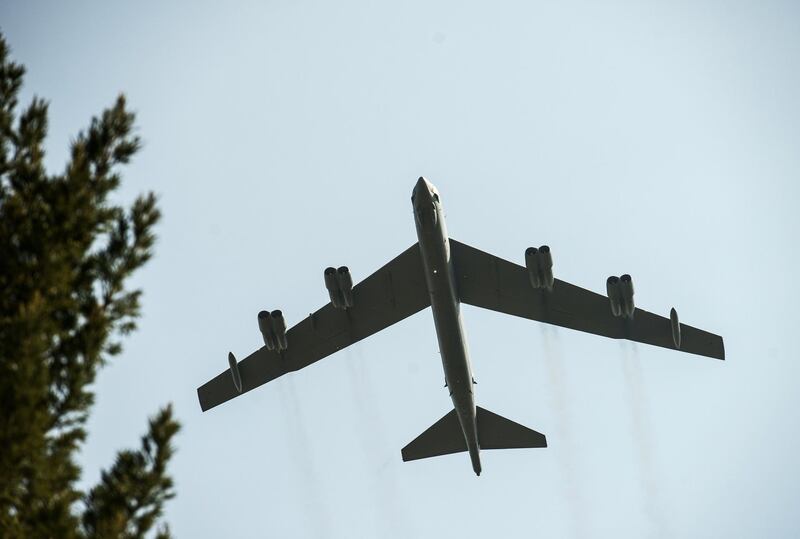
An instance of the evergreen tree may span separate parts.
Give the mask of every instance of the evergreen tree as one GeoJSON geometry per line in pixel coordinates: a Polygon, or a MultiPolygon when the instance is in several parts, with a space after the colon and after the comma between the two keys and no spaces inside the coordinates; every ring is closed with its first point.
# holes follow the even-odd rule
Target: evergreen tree
{"type": "Polygon", "coordinates": [[[103,472],[100,483],[85,494],[75,487],[81,471],[74,458],[86,436],[85,425],[93,403],[92,384],[99,368],[121,351],[120,338],[135,329],[141,291],[126,288],[128,278],[151,257],[154,240],[153,228],[160,216],[153,193],[138,197],[129,208],[112,203],[108,198],[120,185],[119,169],[139,150],[140,142],[134,133],[134,119],[122,96],[73,139],[69,161],[61,174],[49,175],[43,166],[48,104],[35,97],[27,108],[16,111],[25,68],[10,61],[8,45],[0,34],[0,536],[9,538],[140,537],[159,527],[158,537],[168,537],[166,526],[158,523],[165,501],[175,495],[166,466],[173,452],[171,440],[179,428],[168,405],[153,418],[138,450],[121,451],[110,470],[103,472]]]}

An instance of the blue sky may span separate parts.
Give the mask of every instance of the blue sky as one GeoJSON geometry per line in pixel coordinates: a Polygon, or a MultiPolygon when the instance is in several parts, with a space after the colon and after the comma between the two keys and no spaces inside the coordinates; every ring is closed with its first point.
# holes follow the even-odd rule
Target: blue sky
{"type": "Polygon", "coordinates": [[[148,189],[159,194],[163,214],[155,257],[134,281],[145,290],[141,328],[96,382],[97,400],[82,458],[86,485],[93,483],[119,448],[136,444],[150,414],[171,400],[184,426],[172,467],[179,495],[167,507],[167,519],[179,537],[608,537],[788,537],[800,531],[796,506],[800,495],[797,326],[800,141],[800,9],[795,2],[402,2],[281,2],[19,2],[0,5],[0,26],[27,72],[23,103],[35,94],[51,100],[48,166],[63,168],[70,138],[123,91],[136,111],[144,148],[124,174],[122,201],[148,189]],[[225,368],[229,349],[241,358],[260,345],[255,313],[280,307],[291,325],[327,301],[322,268],[346,263],[358,281],[416,241],[409,194],[421,174],[439,187],[452,237],[521,264],[526,246],[550,244],[558,277],[602,293],[607,275],[632,273],[638,306],[666,315],[674,305],[685,322],[725,336],[726,363],[575,333],[464,306],[479,405],[547,434],[549,449],[484,452],[484,474],[476,479],[465,454],[402,464],[399,450],[452,407],[443,384],[432,318],[427,310],[351,348],[205,414],[200,412],[195,388],[225,368]]]}

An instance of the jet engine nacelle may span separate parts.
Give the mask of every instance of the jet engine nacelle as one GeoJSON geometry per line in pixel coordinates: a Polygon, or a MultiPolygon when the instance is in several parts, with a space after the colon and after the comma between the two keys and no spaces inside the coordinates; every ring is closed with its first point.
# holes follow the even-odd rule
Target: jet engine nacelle
{"type": "Polygon", "coordinates": [[[287,349],[288,345],[286,335],[286,326],[284,318],[280,310],[273,310],[270,315],[271,322],[277,348],[282,351],[287,349]]]}
{"type": "Polygon", "coordinates": [[[338,267],[337,274],[337,279],[340,291],[343,301],[344,308],[348,308],[353,306],[353,296],[352,289],[353,285],[351,276],[349,270],[346,266],[338,267]]]}
{"type": "Polygon", "coordinates": [[[258,315],[258,323],[265,345],[268,350],[277,350],[281,351],[287,349],[286,330],[285,320],[280,310],[276,310],[271,313],[267,311],[261,311],[258,315]]]}
{"type": "Polygon", "coordinates": [[[272,324],[270,318],[270,313],[267,311],[260,311],[258,314],[258,326],[263,338],[264,343],[268,350],[274,350],[276,347],[276,343],[272,328],[272,324]]]}
{"type": "Polygon", "coordinates": [[[633,317],[635,309],[634,299],[633,301],[634,290],[631,276],[629,274],[625,274],[620,277],[620,287],[622,298],[622,303],[625,315],[629,318],[633,317]]]}
{"type": "Polygon", "coordinates": [[[346,266],[342,266],[337,269],[332,267],[326,268],[324,272],[324,279],[326,288],[328,291],[331,303],[335,308],[342,309],[346,309],[353,306],[353,295],[352,291],[353,285],[351,276],[349,270],[346,266]]]}
{"type": "Polygon", "coordinates": [[[614,316],[621,317],[632,318],[635,311],[635,306],[633,298],[634,293],[631,275],[625,274],[620,277],[612,276],[607,279],[607,292],[610,302],[612,313],[614,316]]]}
{"type": "Polygon", "coordinates": [[[324,272],[324,280],[326,288],[328,291],[331,303],[336,308],[342,308],[342,300],[340,299],[339,288],[336,269],[332,267],[327,267],[324,272]]]}
{"type": "Polygon", "coordinates": [[[548,246],[544,245],[537,249],[530,246],[525,252],[525,258],[526,266],[531,284],[535,288],[545,288],[548,290],[552,290],[554,279],[552,268],[553,264],[552,255],[548,246]]]}
{"type": "Polygon", "coordinates": [[[616,276],[610,276],[607,280],[607,293],[610,303],[612,314],[617,317],[621,316],[622,312],[621,303],[621,294],[619,290],[619,278],[616,276]]]}

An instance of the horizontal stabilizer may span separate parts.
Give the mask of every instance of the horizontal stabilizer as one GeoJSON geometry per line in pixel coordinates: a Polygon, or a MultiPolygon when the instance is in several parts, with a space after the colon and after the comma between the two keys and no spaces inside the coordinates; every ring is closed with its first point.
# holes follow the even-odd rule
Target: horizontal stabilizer
{"type": "Polygon", "coordinates": [[[546,448],[547,444],[545,435],[477,406],[477,425],[479,445],[481,449],[539,448],[546,448]]]}
{"type": "MultiPolygon", "coordinates": [[[[478,439],[480,449],[541,448],[547,447],[545,435],[479,407],[476,406],[478,439]]],[[[452,410],[402,449],[402,459],[408,461],[467,451],[467,444],[456,411],[452,410]]]]}
{"type": "Polygon", "coordinates": [[[403,461],[408,461],[467,451],[467,447],[464,435],[455,409],[453,409],[401,450],[403,461]]]}

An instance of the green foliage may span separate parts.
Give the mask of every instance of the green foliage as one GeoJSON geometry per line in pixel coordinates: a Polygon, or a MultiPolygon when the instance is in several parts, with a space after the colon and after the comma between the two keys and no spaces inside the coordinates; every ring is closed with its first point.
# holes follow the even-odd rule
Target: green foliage
{"type": "Polygon", "coordinates": [[[120,451],[111,470],[102,474],[101,482],[90,491],[86,499],[86,509],[83,515],[83,526],[88,535],[100,537],[142,537],[154,524],[161,513],[164,502],[171,497],[172,481],[166,474],[166,465],[173,452],[169,441],[179,428],[172,418],[171,407],[167,407],[151,420],[149,433],[142,438],[142,448],[138,451],[120,451]]]}
{"type": "Polygon", "coordinates": [[[153,419],[139,451],[121,451],[115,463],[86,497],[75,486],[81,471],[74,457],[86,437],[85,424],[93,402],[91,387],[99,368],[122,348],[119,338],[135,329],[141,291],[126,289],[127,279],[151,257],[155,239],[153,228],[160,216],[153,193],[138,197],[129,208],[114,204],[108,198],[120,186],[119,166],[128,162],[141,145],[134,133],[134,117],[121,96],[72,141],[70,158],[62,174],[48,175],[43,165],[48,103],[35,97],[26,109],[16,112],[25,68],[9,60],[9,48],[0,34],[0,537],[142,537],[159,520],[165,500],[174,495],[165,467],[173,451],[170,441],[179,428],[168,406],[153,419]]]}

